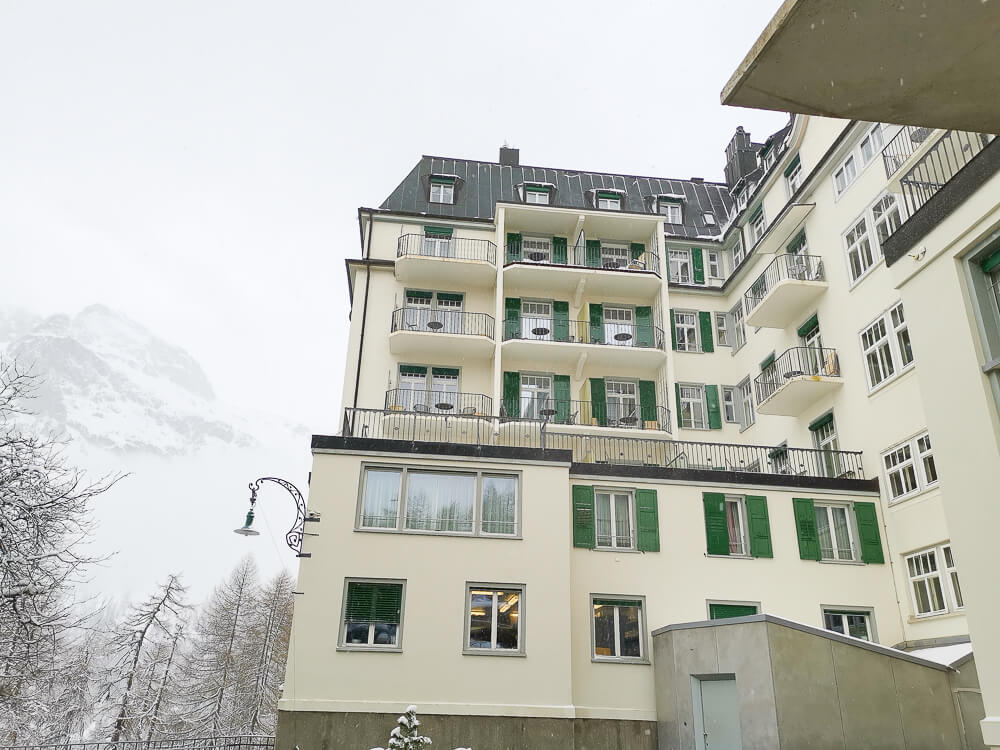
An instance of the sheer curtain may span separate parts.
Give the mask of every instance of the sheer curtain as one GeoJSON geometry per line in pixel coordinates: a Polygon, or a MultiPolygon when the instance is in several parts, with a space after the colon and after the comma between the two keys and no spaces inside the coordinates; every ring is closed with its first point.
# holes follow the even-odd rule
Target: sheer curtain
{"type": "Polygon", "coordinates": [[[515,510],[516,500],[516,477],[494,477],[486,476],[483,480],[482,532],[493,534],[515,534],[516,530],[515,510]]]}
{"type": "Polygon", "coordinates": [[[631,533],[629,519],[629,509],[630,499],[628,495],[622,494],[615,494],[615,522],[616,546],[626,547],[631,546],[631,533]]]}
{"type": "Polygon", "coordinates": [[[475,477],[471,475],[459,475],[413,472],[409,472],[407,486],[406,528],[417,530],[444,531],[471,533],[473,529],[473,519],[475,484],[475,477]]]}
{"type": "Polygon", "coordinates": [[[834,523],[834,529],[836,540],[839,559],[849,560],[853,558],[853,553],[851,547],[850,534],[848,526],[847,508],[832,508],[834,523]]]}
{"type": "Polygon", "coordinates": [[[378,470],[368,469],[365,475],[364,499],[361,522],[361,526],[372,528],[395,528],[397,523],[400,478],[401,474],[398,470],[378,470]]]}
{"type": "Polygon", "coordinates": [[[833,541],[827,513],[827,508],[818,506],[815,510],[815,516],[819,543],[822,558],[833,558],[833,541]]]}
{"type": "Polygon", "coordinates": [[[612,542],[611,519],[611,497],[607,494],[597,494],[595,500],[596,542],[598,546],[611,546],[612,542]]]}
{"type": "Polygon", "coordinates": [[[737,502],[727,501],[726,506],[727,527],[729,542],[729,550],[730,554],[743,554],[744,552],[742,543],[743,541],[739,515],[739,507],[737,502]]]}

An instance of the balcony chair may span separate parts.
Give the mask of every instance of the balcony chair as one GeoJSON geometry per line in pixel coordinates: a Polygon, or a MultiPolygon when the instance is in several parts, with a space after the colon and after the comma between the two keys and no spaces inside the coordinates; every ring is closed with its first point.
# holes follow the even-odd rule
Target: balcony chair
{"type": "Polygon", "coordinates": [[[424,404],[420,403],[413,404],[413,411],[419,413],[428,413],[429,411],[428,407],[424,404]]]}

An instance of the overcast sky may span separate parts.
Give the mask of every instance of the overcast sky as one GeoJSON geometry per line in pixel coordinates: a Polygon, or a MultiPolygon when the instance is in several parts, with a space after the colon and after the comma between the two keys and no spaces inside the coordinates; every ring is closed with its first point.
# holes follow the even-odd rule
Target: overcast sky
{"type": "Polygon", "coordinates": [[[723,108],[718,92],[779,5],[781,0],[674,2],[385,2],[98,2],[2,1],[0,8],[0,230],[4,282],[1,300],[45,313],[73,311],[97,301],[118,309],[191,352],[202,363],[222,399],[289,415],[319,433],[337,430],[348,310],[344,258],[359,255],[357,206],[378,206],[423,154],[494,160],[503,141],[520,148],[522,163],[669,177],[721,179],[724,147],[739,123],[759,140],[785,123],[783,114],[723,108]]]}

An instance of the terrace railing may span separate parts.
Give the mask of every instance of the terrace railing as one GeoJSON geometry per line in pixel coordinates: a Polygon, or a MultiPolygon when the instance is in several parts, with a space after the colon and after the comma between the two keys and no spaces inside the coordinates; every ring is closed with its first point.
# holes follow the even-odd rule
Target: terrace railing
{"type": "Polygon", "coordinates": [[[911,216],[942,188],[977,155],[987,146],[995,136],[970,132],[949,130],[901,177],[900,183],[909,216],[911,216]]]}
{"type": "Polygon", "coordinates": [[[900,131],[883,149],[882,153],[885,172],[887,179],[897,172],[911,155],[930,137],[934,129],[926,127],[904,126],[900,131]]]}
{"type": "Polygon", "coordinates": [[[385,406],[386,411],[400,411],[422,413],[432,413],[470,416],[490,416],[493,412],[492,398],[484,394],[458,392],[442,390],[423,390],[404,388],[397,388],[386,391],[385,406]]]}
{"type": "Polygon", "coordinates": [[[620,400],[609,399],[605,404],[594,404],[590,401],[553,398],[544,395],[540,396],[521,396],[516,399],[505,399],[500,415],[502,419],[510,421],[542,421],[556,425],[579,425],[622,428],[627,429],[671,431],[670,412],[668,408],[652,404],[642,405],[635,398],[620,400]]]}
{"type": "Polygon", "coordinates": [[[777,285],[782,280],[791,279],[801,281],[825,281],[825,273],[822,258],[817,256],[798,254],[782,254],[776,256],[744,294],[745,310],[747,315],[760,304],[763,300],[777,285]]]}
{"type": "Polygon", "coordinates": [[[569,246],[557,246],[551,243],[544,247],[534,247],[522,241],[506,244],[506,260],[508,264],[514,262],[534,263],[541,265],[628,271],[648,271],[660,275],[660,261],[658,252],[654,249],[639,245],[633,250],[630,244],[597,246],[597,244],[569,246]]]}
{"type": "Polygon", "coordinates": [[[505,321],[504,330],[504,340],[529,340],[592,344],[622,347],[664,349],[665,341],[663,328],[647,323],[625,323],[605,321],[598,322],[570,320],[554,317],[543,317],[522,315],[518,318],[505,321]]]}
{"type": "Polygon", "coordinates": [[[397,257],[411,256],[428,257],[436,257],[487,262],[496,265],[496,246],[493,242],[481,239],[445,237],[417,234],[407,234],[399,237],[397,243],[397,257]]]}
{"type": "Polygon", "coordinates": [[[490,339],[494,338],[495,319],[487,314],[420,306],[400,308],[392,313],[391,332],[408,331],[444,334],[456,334],[484,336],[490,339]]]}
{"type": "Polygon", "coordinates": [[[755,380],[756,403],[759,405],[783,387],[793,378],[804,375],[836,377],[840,377],[839,359],[835,349],[816,347],[795,347],[785,351],[774,362],[763,369],[761,373],[755,380]]]}

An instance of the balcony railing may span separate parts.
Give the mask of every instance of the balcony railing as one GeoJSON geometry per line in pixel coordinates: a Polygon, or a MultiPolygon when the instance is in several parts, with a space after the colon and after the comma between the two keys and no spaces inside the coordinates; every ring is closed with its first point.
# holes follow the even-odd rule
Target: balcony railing
{"type": "Polygon", "coordinates": [[[438,390],[423,390],[404,388],[388,389],[385,398],[385,410],[390,411],[398,411],[468,416],[490,416],[493,411],[492,398],[483,394],[438,390]]]}
{"type": "Polygon", "coordinates": [[[762,371],[755,381],[756,400],[758,405],[769,398],[794,378],[802,376],[815,376],[840,377],[838,354],[835,349],[815,347],[794,347],[786,351],[762,371]]]}
{"type": "Polygon", "coordinates": [[[681,441],[638,437],[618,437],[551,431],[549,422],[502,422],[493,418],[475,418],[463,419],[442,415],[402,414],[378,410],[346,409],[342,433],[344,437],[539,449],[570,450],[573,461],[580,463],[751,472],[808,477],[864,479],[860,452],[681,441]]]}
{"type": "Polygon", "coordinates": [[[750,313],[777,285],[780,281],[789,279],[800,281],[825,281],[825,272],[821,257],[801,254],[784,254],[776,256],[763,272],[753,283],[744,295],[746,313],[750,313]]]}
{"type": "Polygon", "coordinates": [[[427,236],[420,234],[407,234],[399,237],[397,243],[397,257],[411,256],[448,258],[477,261],[484,261],[496,265],[496,244],[490,241],[480,239],[445,237],[427,236]]]}
{"type": "Polygon", "coordinates": [[[494,338],[495,319],[487,314],[453,310],[416,307],[395,309],[392,315],[391,332],[405,331],[484,336],[490,339],[494,338]]]}
{"type": "Polygon", "coordinates": [[[883,149],[882,153],[885,172],[887,179],[897,172],[911,155],[934,133],[932,128],[912,126],[905,126],[900,131],[883,149]]]}
{"type": "Polygon", "coordinates": [[[921,207],[990,143],[994,136],[983,134],[949,130],[918,160],[916,164],[901,177],[900,182],[909,217],[921,207]]]}
{"type": "Polygon", "coordinates": [[[504,340],[531,340],[591,344],[623,347],[664,349],[665,343],[664,332],[662,328],[649,324],[611,323],[606,321],[602,323],[530,316],[522,316],[518,319],[504,321],[504,340]]]}
{"type": "Polygon", "coordinates": [[[522,243],[509,243],[506,248],[506,263],[521,262],[542,265],[629,271],[649,271],[660,275],[660,260],[656,250],[649,248],[633,253],[629,246],[604,246],[600,247],[581,245],[567,247],[564,251],[551,245],[545,248],[533,248],[522,243]]]}
{"type": "Polygon", "coordinates": [[[585,401],[532,396],[522,396],[517,399],[517,413],[512,413],[507,399],[500,412],[501,419],[524,421],[540,421],[561,425],[579,425],[624,428],[629,429],[671,431],[670,411],[665,407],[654,405],[642,405],[634,398],[617,401],[610,399],[603,405],[585,401]]]}

